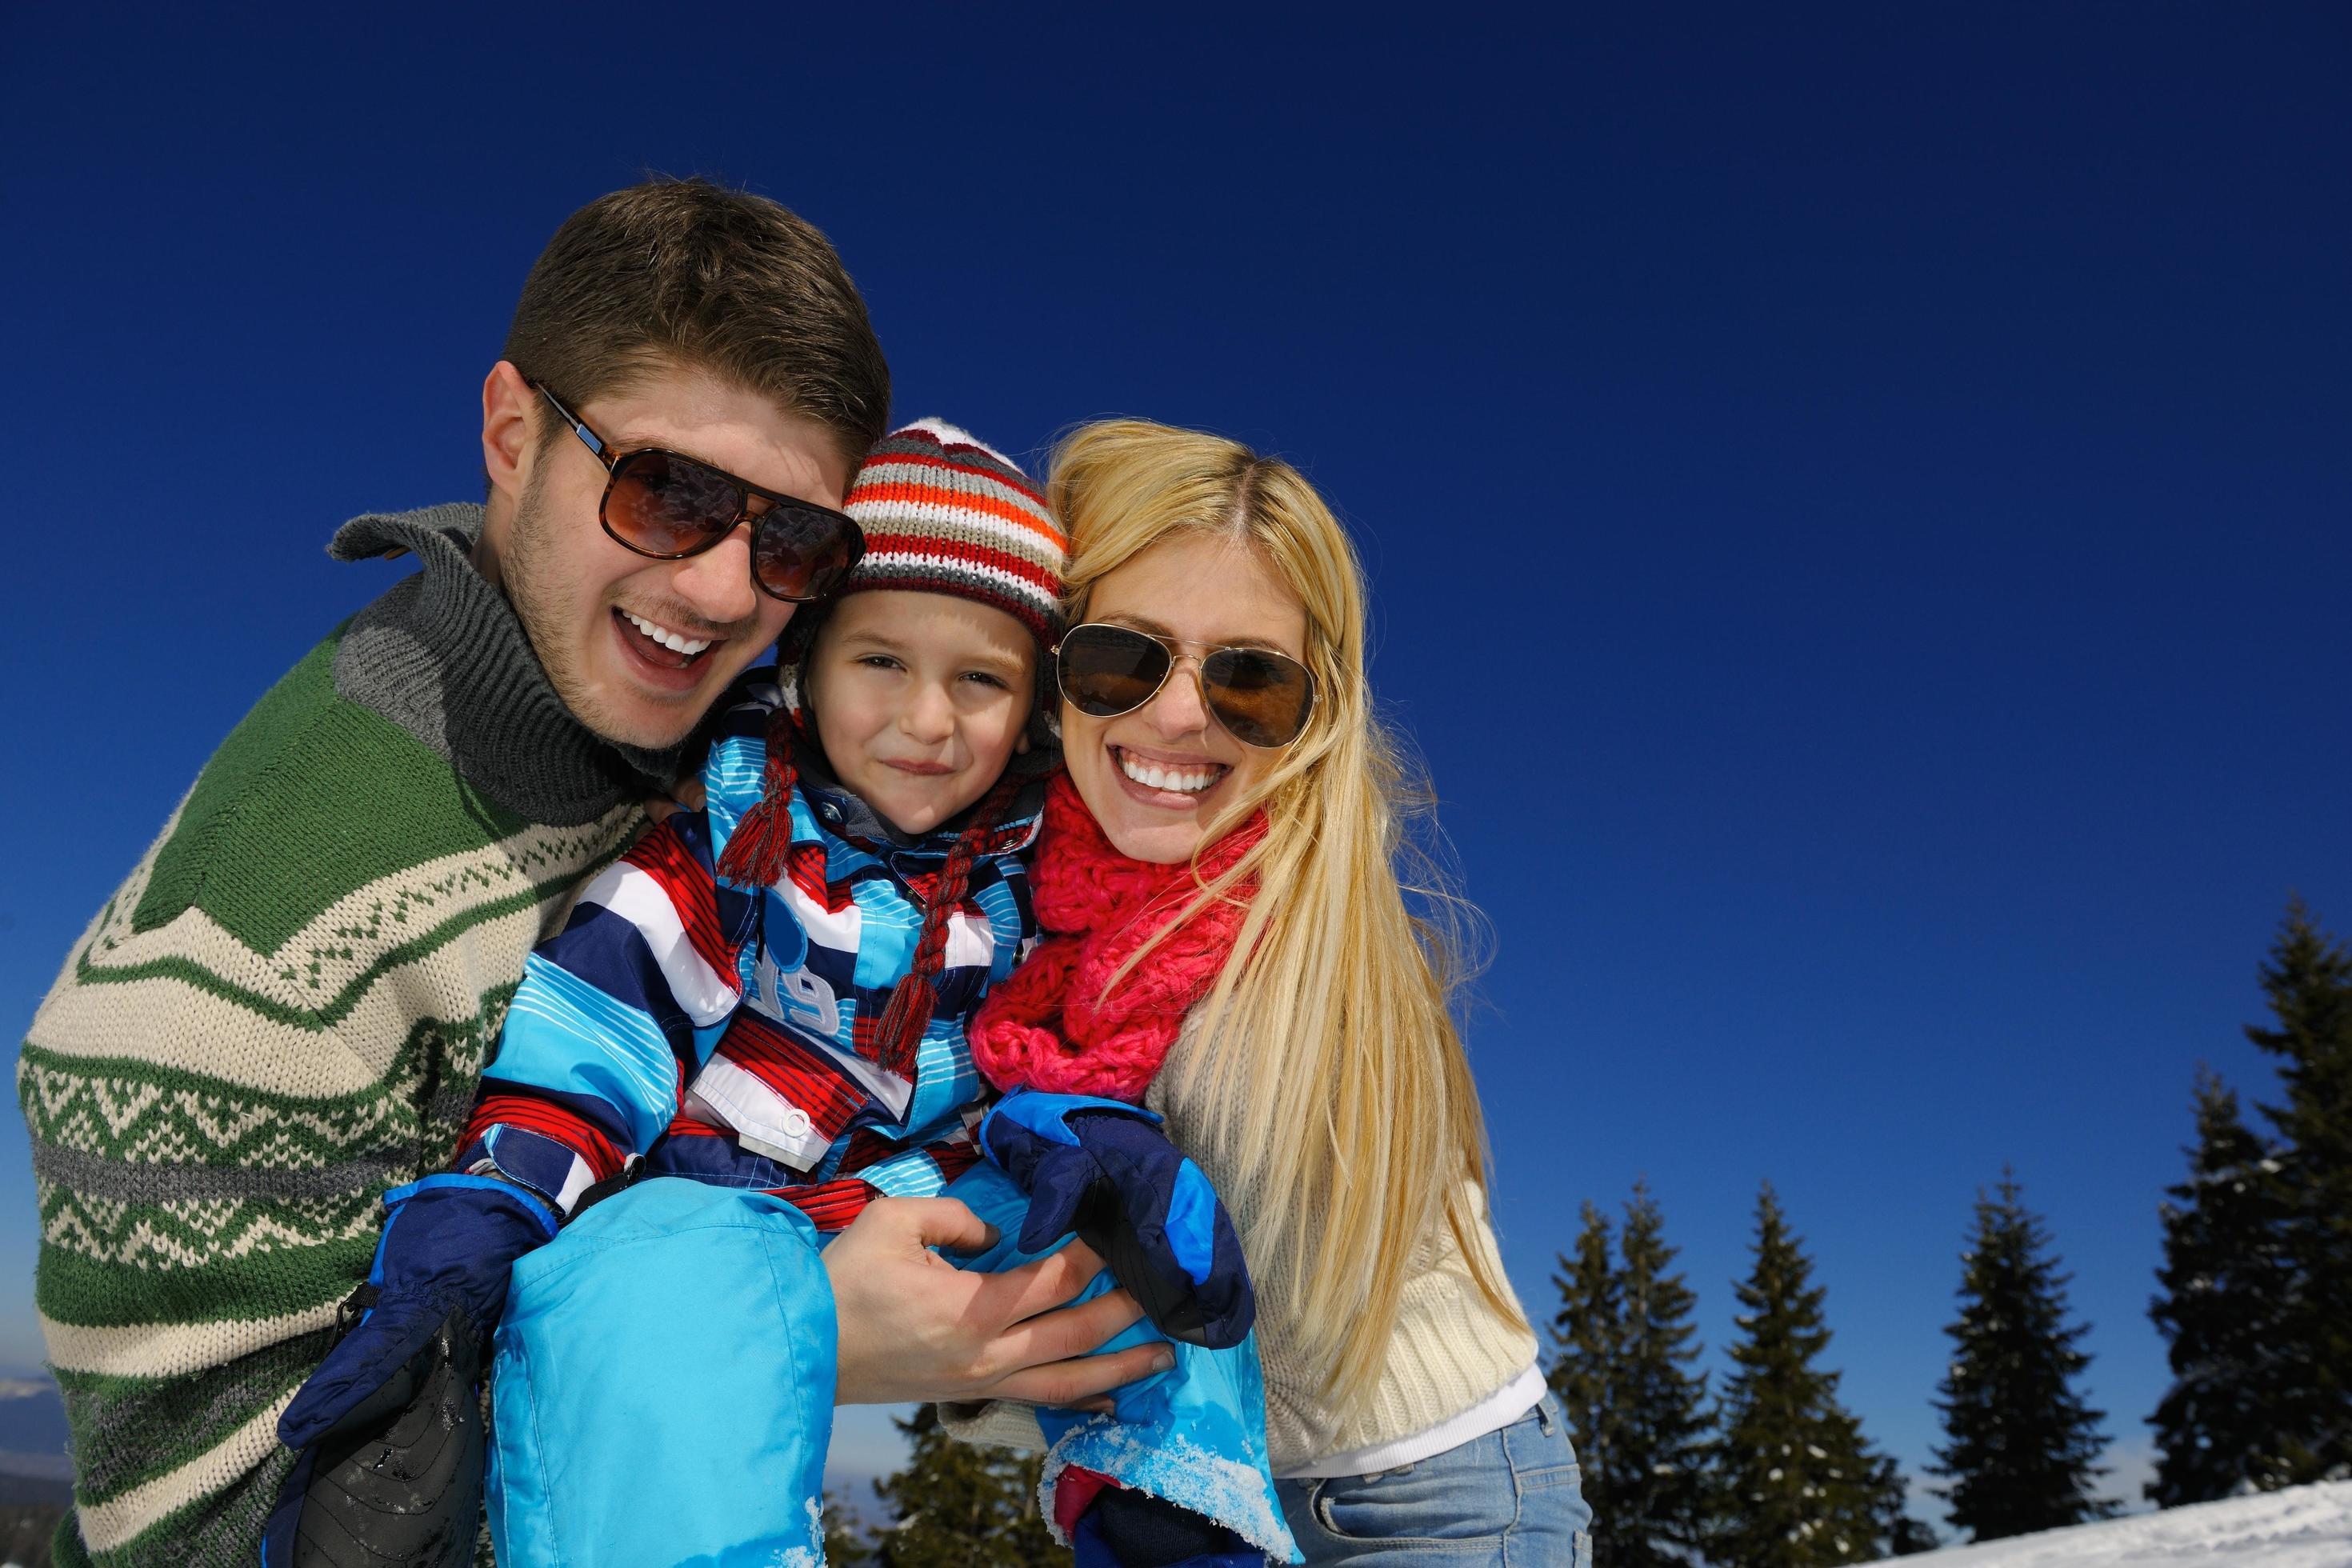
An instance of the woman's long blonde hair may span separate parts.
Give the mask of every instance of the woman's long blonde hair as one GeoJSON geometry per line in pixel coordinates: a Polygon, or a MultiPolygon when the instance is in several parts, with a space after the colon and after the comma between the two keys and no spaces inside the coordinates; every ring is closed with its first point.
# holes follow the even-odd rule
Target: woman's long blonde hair
{"type": "Polygon", "coordinates": [[[1525,1322],[1488,1249],[1472,1243],[1486,1158],[1481,1107],[1449,1004],[1463,966],[1452,917],[1466,912],[1407,829],[1428,798],[1409,785],[1398,749],[1373,714],[1365,673],[1365,605],[1361,568],[1341,523],[1292,467],[1223,437],[1130,419],[1081,426],[1060,442],[1050,464],[1049,500],[1072,540],[1066,581],[1071,624],[1083,623],[1093,585],[1156,543],[1182,532],[1204,532],[1249,542],[1305,605],[1316,701],[1308,725],[1249,797],[1231,802],[1202,835],[1204,847],[1263,805],[1270,831],[1232,870],[1202,885],[1204,900],[1249,878],[1257,885],[1234,952],[1202,1008],[1196,1085],[1218,1119],[1192,1152],[1219,1186],[1266,1194],[1243,1220],[1244,1250],[1257,1268],[1281,1257],[1300,1286],[1292,1346],[1328,1373],[1324,1394],[1344,1414],[1376,1388],[1415,1247],[1440,1219],[1452,1228],[1482,1295],[1511,1322],[1525,1322]],[[1425,908],[1417,915],[1404,899],[1408,883],[1425,908]]]}

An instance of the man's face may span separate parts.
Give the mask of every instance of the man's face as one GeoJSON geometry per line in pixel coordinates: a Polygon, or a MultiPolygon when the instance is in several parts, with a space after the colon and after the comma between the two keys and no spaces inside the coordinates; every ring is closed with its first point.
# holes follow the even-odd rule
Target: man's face
{"type": "MultiPolygon", "coordinates": [[[[516,453],[517,496],[505,537],[492,540],[498,574],[557,693],[583,725],[609,741],[657,750],[682,742],[734,677],[774,642],[796,607],[760,591],[750,577],[750,528],[740,525],[715,547],[682,561],[652,561],[617,543],[601,527],[598,510],[608,472],[568,430],[551,446],[516,453]]],[[[654,446],[698,458],[766,489],[839,509],[849,470],[832,430],[698,370],[667,369],[573,409],[617,454],[654,446]]],[[[541,420],[554,420],[553,411],[534,398],[541,420]]]]}

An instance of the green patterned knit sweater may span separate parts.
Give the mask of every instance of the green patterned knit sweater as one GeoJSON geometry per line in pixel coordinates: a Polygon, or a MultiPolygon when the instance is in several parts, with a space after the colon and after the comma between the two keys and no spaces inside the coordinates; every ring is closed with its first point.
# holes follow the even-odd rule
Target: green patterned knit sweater
{"type": "Polygon", "coordinates": [[[337,1305],[367,1274],[385,1189],[440,1168],[450,1154],[524,959],[584,877],[620,851],[639,820],[640,769],[579,727],[551,692],[506,603],[466,561],[480,508],[450,507],[346,524],[333,548],[346,559],[411,550],[425,566],[339,630],[273,688],[224,742],[151,849],[75,946],[23,1044],[16,1083],[32,1139],[42,1237],[36,1300],[73,1434],[76,1504],[56,1542],[59,1563],[252,1565],[264,1521],[293,1457],[276,1441],[277,1416],[331,1343],[337,1305]]]}

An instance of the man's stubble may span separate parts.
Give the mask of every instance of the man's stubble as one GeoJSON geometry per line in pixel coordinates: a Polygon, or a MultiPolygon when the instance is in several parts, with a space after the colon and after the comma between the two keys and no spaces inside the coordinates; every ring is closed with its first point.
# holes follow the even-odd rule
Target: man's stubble
{"type": "Polygon", "coordinates": [[[604,740],[656,749],[675,742],[683,736],[648,736],[615,732],[615,718],[580,665],[579,651],[565,634],[567,617],[579,613],[576,575],[558,543],[562,525],[549,516],[543,467],[532,473],[518,500],[500,567],[503,590],[523,627],[551,686],[575,718],[604,740]]]}

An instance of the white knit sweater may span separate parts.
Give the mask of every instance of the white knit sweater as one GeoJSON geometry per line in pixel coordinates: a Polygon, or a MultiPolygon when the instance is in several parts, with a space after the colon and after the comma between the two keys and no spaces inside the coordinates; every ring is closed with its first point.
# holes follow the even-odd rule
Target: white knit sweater
{"type": "MultiPolygon", "coordinates": [[[[1324,1456],[1381,1446],[1433,1427],[1495,1394],[1536,1362],[1536,1342],[1529,1330],[1497,1314],[1483,1297],[1442,1215],[1403,1261],[1409,1275],[1380,1384],[1361,1409],[1344,1423],[1318,1394],[1326,1368],[1308,1363],[1293,1346],[1302,1281],[1276,1260],[1251,1260],[1257,1303],[1256,1337],[1264,1373],[1270,1459],[1277,1475],[1308,1466],[1324,1456]]],[[[1210,1174],[1243,1237],[1275,1195],[1223,1179],[1217,1152],[1208,1143],[1209,1106],[1197,1060],[1195,1030],[1188,1026],[1147,1094],[1147,1104],[1166,1117],[1170,1136],[1210,1174]]],[[[948,1430],[965,1441],[1034,1450],[1045,1446],[1033,1412],[1025,1405],[996,1403],[940,1407],[948,1430]]],[[[1499,1279],[1503,1274],[1482,1196],[1473,1184],[1470,1206],[1482,1216],[1470,1237],[1499,1279]]]]}

